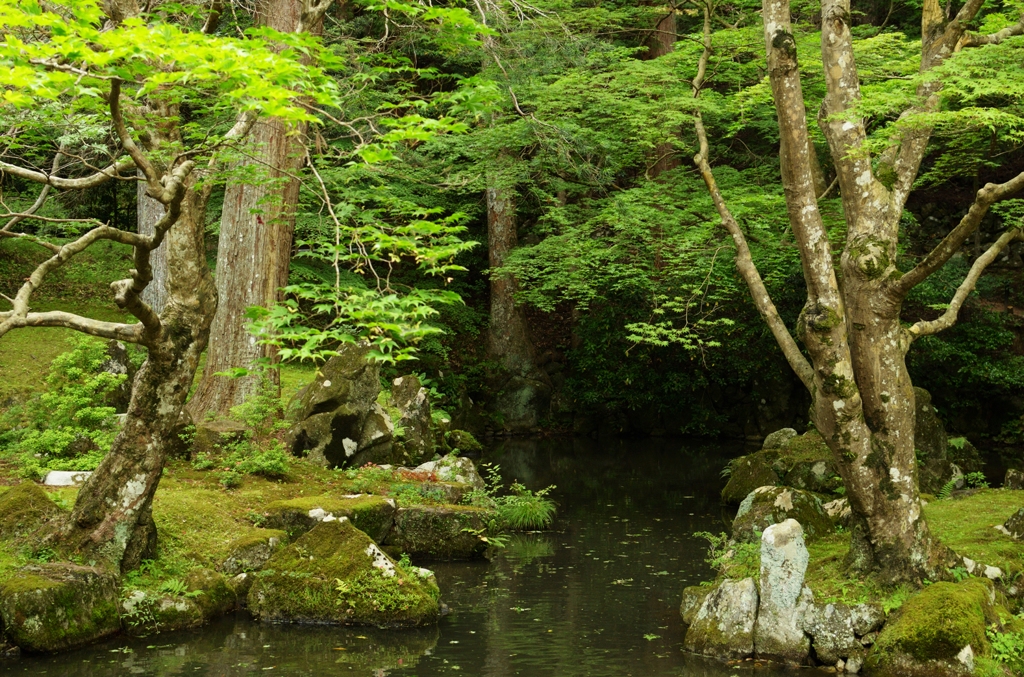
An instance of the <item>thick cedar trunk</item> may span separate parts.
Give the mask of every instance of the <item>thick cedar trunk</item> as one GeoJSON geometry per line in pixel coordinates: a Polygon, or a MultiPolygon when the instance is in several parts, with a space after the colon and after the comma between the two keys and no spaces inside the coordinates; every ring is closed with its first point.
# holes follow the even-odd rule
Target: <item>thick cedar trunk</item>
{"type": "MultiPolygon", "coordinates": [[[[676,40],[676,14],[669,6],[657,10],[665,12],[646,41],[648,49],[645,58],[649,60],[658,58],[669,54],[673,51],[676,40]]],[[[676,154],[674,144],[667,142],[657,145],[649,154],[647,175],[655,180],[665,172],[680,166],[680,159],[676,154]]]]}
{"type": "MultiPolygon", "coordinates": [[[[216,279],[219,301],[202,378],[188,407],[197,421],[211,414],[229,417],[231,408],[239,405],[257,389],[261,376],[257,360],[277,361],[277,348],[259,343],[249,331],[245,315],[247,307],[272,305],[280,300],[279,289],[287,284],[299,188],[297,174],[302,165],[305,127],[288,126],[278,119],[270,118],[258,121],[251,132],[252,158],[247,164],[266,169],[266,174],[257,181],[237,181],[229,183],[224,198],[216,268],[216,279]],[[248,368],[250,375],[239,378],[215,375],[236,368],[248,368]]],[[[302,0],[269,0],[260,7],[260,23],[281,32],[293,32],[300,27],[302,0]]],[[[271,368],[264,373],[277,385],[278,371],[271,368]]],[[[321,23],[310,31],[319,34],[321,23]]]]}
{"type": "MultiPolygon", "coordinates": [[[[166,289],[168,272],[166,251],[166,245],[162,245],[151,253],[150,259],[153,270],[153,279],[143,292],[142,299],[158,314],[162,312],[166,301],[167,293],[166,289]]],[[[143,181],[138,183],[137,190],[137,210],[138,232],[144,235],[152,235],[155,225],[165,213],[165,206],[158,201],[146,195],[146,185],[143,181]]]]}
{"type": "MultiPolygon", "coordinates": [[[[529,373],[533,367],[532,348],[523,311],[515,305],[514,296],[517,286],[514,278],[502,272],[490,277],[490,319],[488,339],[488,353],[511,372],[521,375],[529,373]]],[[[488,237],[489,264],[492,270],[501,267],[517,242],[516,211],[512,190],[508,188],[490,187],[487,191],[488,237]]]]}

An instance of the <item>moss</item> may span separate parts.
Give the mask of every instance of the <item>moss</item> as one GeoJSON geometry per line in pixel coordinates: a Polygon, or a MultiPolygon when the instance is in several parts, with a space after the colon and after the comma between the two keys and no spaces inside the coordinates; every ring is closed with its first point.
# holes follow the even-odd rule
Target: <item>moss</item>
{"type": "Polygon", "coordinates": [[[0,537],[9,538],[16,535],[37,530],[44,522],[60,513],[61,509],[52,501],[44,490],[32,482],[25,482],[0,495],[0,537]]]}
{"type": "Polygon", "coordinates": [[[1024,573],[1024,549],[1020,542],[1007,537],[994,529],[993,525],[1001,524],[1024,503],[1024,490],[988,489],[965,496],[939,501],[931,501],[923,508],[924,515],[933,533],[945,544],[961,555],[990,566],[1000,567],[1007,574],[1006,581],[1024,573]]]}
{"type": "Polygon", "coordinates": [[[461,452],[466,453],[482,451],[483,447],[469,431],[459,430],[452,430],[446,436],[446,441],[451,451],[457,449],[461,452]]]}
{"type": "Polygon", "coordinates": [[[230,551],[236,551],[265,543],[272,538],[277,538],[283,541],[287,541],[287,533],[280,530],[272,529],[252,528],[236,539],[227,547],[230,551]]]}
{"type": "Polygon", "coordinates": [[[989,653],[990,646],[985,633],[987,623],[998,620],[993,602],[994,592],[991,581],[972,578],[959,583],[937,583],[927,587],[906,601],[895,617],[885,625],[869,657],[868,667],[884,667],[899,662],[902,656],[908,656],[917,661],[953,660],[965,646],[970,645],[976,655],[989,653]]]}
{"type": "Polygon", "coordinates": [[[857,391],[856,384],[852,381],[841,375],[834,373],[827,373],[822,376],[822,381],[823,391],[827,394],[835,396],[842,399],[847,399],[853,396],[857,391]]]}
{"type": "Polygon", "coordinates": [[[735,460],[730,464],[731,468],[729,480],[721,494],[722,501],[727,504],[738,505],[752,491],[761,486],[774,486],[781,481],[780,475],[774,470],[773,465],[780,455],[779,450],[763,450],[735,460]]]}
{"type": "Polygon", "coordinates": [[[326,495],[296,498],[288,500],[274,502],[266,506],[267,524],[275,528],[285,530],[294,536],[304,533],[315,526],[318,522],[307,514],[312,510],[319,508],[336,517],[348,517],[357,528],[364,531],[377,541],[383,540],[391,528],[396,508],[394,502],[381,496],[367,494],[351,498],[326,495]]]}
{"type": "Polygon", "coordinates": [[[898,176],[894,168],[890,165],[884,165],[879,167],[878,171],[876,173],[877,180],[887,189],[891,191],[898,177],[898,176]]]}
{"type": "Polygon", "coordinates": [[[426,556],[437,559],[463,559],[482,556],[489,544],[483,537],[490,522],[496,518],[496,513],[489,509],[473,506],[419,506],[400,509],[396,517],[394,529],[385,542],[398,547],[412,555],[426,556]]]}
{"type": "Polygon", "coordinates": [[[381,553],[367,536],[348,522],[337,521],[321,524],[275,555],[258,575],[248,595],[249,609],[263,620],[369,624],[380,625],[418,625],[435,621],[438,616],[436,584],[400,567],[381,553]],[[375,556],[384,563],[382,568],[373,566],[375,556]]]}

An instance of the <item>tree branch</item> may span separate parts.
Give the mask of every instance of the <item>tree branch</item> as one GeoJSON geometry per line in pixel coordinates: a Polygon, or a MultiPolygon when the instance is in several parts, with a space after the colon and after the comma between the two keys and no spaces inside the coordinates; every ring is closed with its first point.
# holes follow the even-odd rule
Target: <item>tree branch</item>
{"type": "Polygon", "coordinates": [[[986,184],[978,193],[968,212],[954,229],[914,268],[893,285],[894,290],[902,299],[915,287],[946,263],[976,229],[992,204],[1011,196],[1024,188],[1024,171],[1012,179],[1002,184],[986,184]]]}
{"type": "Polygon", "coordinates": [[[112,179],[119,178],[123,179],[130,178],[121,175],[122,172],[135,169],[135,162],[131,158],[113,164],[89,176],[73,179],[54,176],[28,169],[2,161],[0,161],[0,172],[5,172],[22,179],[61,189],[83,189],[95,187],[103,184],[112,179]]]}
{"type": "MultiPolygon", "coordinates": [[[[14,217],[0,230],[0,232],[9,231],[15,225],[27,217],[33,215],[42,207],[46,200],[52,187],[51,185],[45,184],[35,202],[23,213],[17,213],[10,216],[14,217]]],[[[57,172],[60,160],[63,156],[65,148],[63,144],[58,150],[54,157],[50,172],[51,175],[57,172]]]]}
{"type": "Polygon", "coordinates": [[[111,82],[109,97],[109,107],[114,128],[124,148],[134,161],[137,168],[142,171],[149,186],[146,192],[151,197],[167,204],[161,196],[162,192],[158,172],[154,166],[135,143],[125,124],[121,111],[120,102],[120,92],[121,84],[120,80],[116,79],[111,82]]]}
{"type": "Polygon", "coordinates": [[[958,312],[967,298],[974,289],[979,278],[984,271],[1006,247],[1011,242],[1015,240],[1024,240],[1024,235],[1019,228],[1007,231],[980,256],[976,259],[967,276],[958,288],[944,313],[938,319],[930,321],[919,321],[907,330],[911,342],[922,336],[935,334],[954,325],[957,319],[958,312]]]}
{"type": "Polygon", "coordinates": [[[1010,37],[1018,36],[1024,34],[1024,16],[1018,23],[991,34],[987,35],[982,35],[975,33],[966,33],[959,44],[958,48],[970,48],[993,44],[998,44],[1010,37]]]}
{"type": "Polygon", "coordinates": [[[29,313],[23,318],[15,317],[13,311],[0,312],[0,328],[6,325],[8,320],[13,322],[11,328],[32,327],[64,327],[102,338],[113,339],[128,343],[142,343],[143,323],[132,324],[105,322],[61,311],[54,311],[38,313],[29,313]]]}

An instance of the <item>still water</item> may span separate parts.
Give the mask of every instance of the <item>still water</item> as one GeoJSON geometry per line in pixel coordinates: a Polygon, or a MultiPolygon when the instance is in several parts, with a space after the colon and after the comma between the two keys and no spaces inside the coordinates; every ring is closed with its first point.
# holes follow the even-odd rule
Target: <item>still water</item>
{"type": "Polygon", "coordinates": [[[727,531],[731,517],[718,504],[723,464],[744,449],[682,440],[559,440],[512,440],[496,444],[483,460],[498,463],[506,480],[516,479],[534,490],[553,484],[560,511],[553,531],[516,536],[490,561],[426,564],[436,572],[443,598],[452,610],[435,628],[408,630],[258,624],[241,613],[192,632],[166,633],[139,640],[121,638],[62,656],[0,661],[0,675],[58,675],[72,677],[105,677],[117,675],[203,676],[268,675],[307,676],[332,675],[387,676],[546,677],[731,677],[738,674],[780,677],[785,671],[751,662],[729,665],[683,654],[679,605],[682,588],[713,577],[704,560],[707,542],[693,533],[727,531]]]}

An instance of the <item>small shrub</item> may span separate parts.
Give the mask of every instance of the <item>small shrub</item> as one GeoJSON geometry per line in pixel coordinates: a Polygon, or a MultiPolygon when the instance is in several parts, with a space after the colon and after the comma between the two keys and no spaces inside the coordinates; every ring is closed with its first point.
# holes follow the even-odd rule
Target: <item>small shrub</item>
{"type": "Polygon", "coordinates": [[[512,529],[517,530],[528,530],[545,529],[551,525],[556,511],[556,504],[545,495],[556,487],[553,486],[534,492],[515,481],[510,488],[511,494],[496,498],[496,508],[502,522],[512,529]]]}

